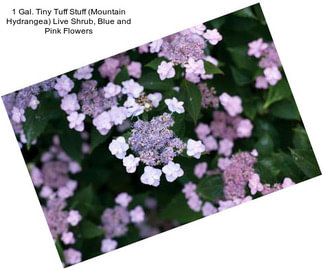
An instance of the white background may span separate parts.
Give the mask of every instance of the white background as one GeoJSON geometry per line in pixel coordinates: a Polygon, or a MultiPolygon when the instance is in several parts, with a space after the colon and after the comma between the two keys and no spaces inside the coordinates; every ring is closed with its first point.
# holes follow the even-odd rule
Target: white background
{"type": "MultiPolygon", "coordinates": [[[[0,10],[1,44],[0,57],[1,95],[104,58],[166,35],[247,6],[257,2],[244,0],[176,1],[172,0],[154,1],[113,0],[105,1],[39,1],[13,1],[2,1],[0,10]],[[66,7],[106,8],[126,8],[133,21],[133,25],[125,26],[102,28],[90,36],[45,36],[40,29],[5,26],[4,18],[8,17],[12,8],[49,7],[66,7]]],[[[322,176],[234,208],[216,215],[186,225],[69,268],[71,270],[253,270],[322,270],[323,222],[322,215],[323,199],[322,195],[323,187],[322,176]]],[[[2,104],[0,108],[0,159],[1,171],[0,194],[0,270],[61,270],[61,264],[27,171],[26,167],[2,104]]],[[[321,167],[323,162],[322,133],[322,62],[322,8],[319,1],[310,0],[304,1],[262,0],[261,4],[312,144],[321,167]]]]}

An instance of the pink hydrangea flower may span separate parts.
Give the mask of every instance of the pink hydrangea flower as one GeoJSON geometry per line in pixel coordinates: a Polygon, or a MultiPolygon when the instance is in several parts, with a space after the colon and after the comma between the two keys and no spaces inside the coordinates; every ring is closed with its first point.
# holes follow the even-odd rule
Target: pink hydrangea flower
{"type": "Polygon", "coordinates": [[[138,47],[138,50],[140,54],[144,53],[148,53],[149,51],[149,45],[148,44],[144,44],[144,45],[138,47]]]}
{"type": "Polygon", "coordinates": [[[207,163],[205,162],[201,162],[203,163],[197,163],[199,164],[195,165],[194,170],[194,175],[199,179],[201,179],[203,177],[207,170],[207,163]]]}
{"type": "Polygon", "coordinates": [[[292,180],[292,179],[287,177],[285,178],[284,178],[282,186],[282,188],[285,188],[291,186],[295,184],[292,180]]]}
{"type": "Polygon", "coordinates": [[[73,196],[74,194],[73,190],[72,190],[69,188],[65,186],[61,187],[60,187],[57,192],[58,197],[62,199],[66,199],[73,196]]]}
{"type": "Polygon", "coordinates": [[[113,139],[111,143],[109,145],[109,149],[112,154],[113,155],[114,155],[119,159],[123,159],[126,155],[127,150],[129,149],[129,145],[126,142],[125,138],[121,136],[120,136],[115,139],[113,139]]]}
{"type": "Polygon", "coordinates": [[[187,199],[191,197],[192,197],[193,194],[195,194],[196,188],[196,184],[192,183],[193,182],[189,182],[185,184],[183,189],[182,190],[182,191],[187,199]]]}
{"type": "Polygon", "coordinates": [[[125,107],[121,107],[113,106],[108,112],[110,115],[111,122],[115,125],[119,125],[123,123],[123,122],[127,117],[128,112],[126,108],[125,107]]]}
{"type": "Polygon", "coordinates": [[[123,164],[126,168],[126,171],[129,173],[133,173],[135,172],[137,167],[139,164],[140,158],[136,157],[135,157],[131,154],[123,158],[123,164]]]}
{"type": "Polygon", "coordinates": [[[74,87],[74,83],[68,76],[64,75],[62,75],[62,76],[56,79],[56,83],[54,87],[57,91],[59,95],[59,96],[63,97],[69,93],[73,88],[74,87]]]}
{"type": "Polygon", "coordinates": [[[73,248],[69,248],[69,249],[64,250],[64,254],[66,263],[70,265],[72,265],[81,262],[82,258],[82,256],[81,252],[74,249],[73,248]]]}
{"type": "Polygon", "coordinates": [[[122,93],[130,96],[135,98],[139,98],[140,94],[143,92],[144,88],[144,87],[139,84],[132,79],[122,82],[123,87],[122,89],[122,93]]]}
{"type": "Polygon", "coordinates": [[[222,105],[228,113],[229,115],[233,117],[238,115],[239,114],[243,112],[242,103],[240,97],[236,96],[231,96],[226,93],[223,93],[219,98],[222,105]]]}
{"type": "Polygon", "coordinates": [[[242,138],[245,137],[250,137],[252,132],[253,126],[250,120],[248,119],[244,119],[240,121],[237,128],[237,133],[238,137],[242,138]]]}
{"type": "Polygon", "coordinates": [[[211,203],[209,202],[205,202],[202,208],[202,212],[203,216],[208,216],[213,214],[217,212],[217,208],[211,203]]]}
{"type": "Polygon", "coordinates": [[[270,85],[275,85],[278,81],[282,79],[282,76],[278,68],[279,67],[274,66],[273,67],[269,67],[264,70],[264,74],[267,81],[270,85]]]}
{"type": "Polygon", "coordinates": [[[144,221],[145,215],[143,208],[140,206],[135,207],[132,211],[131,209],[130,213],[129,211],[131,222],[136,223],[140,223],[144,221]]]}
{"type": "Polygon", "coordinates": [[[185,79],[189,81],[190,82],[195,83],[199,83],[201,80],[199,75],[198,74],[190,73],[186,73],[185,75],[185,79]]]}
{"type": "Polygon", "coordinates": [[[162,99],[162,94],[158,92],[154,93],[151,93],[147,95],[147,97],[151,102],[153,106],[154,107],[158,107],[160,102],[162,99]]]}
{"type": "Polygon", "coordinates": [[[206,138],[202,139],[202,141],[205,147],[205,149],[207,152],[217,150],[218,146],[216,139],[211,135],[207,136],[206,138]]]}
{"type": "Polygon", "coordinates": [[[123,192],[119,194],[118,195],[115,199],[115,202],[123,207],[125,207],[126,208],[132,200],[132,196],[131,196],[127,193],[125,192],[123,192]]]}
{"type": "Polygon", "coordinates": [[[188,63],[183,66],[186,68],[186,73],[199,75],[201,74],[205,74],[205,71],[204,64],[203,60],[199,60],[195,61],[193,58],[189,58],[188,63]]]}
{"type": "Polygon", "coordinates": [[[197,159],[199,159],[200,158],[202,153],[205,151],[205,147],[200,140],[196,141],[192,139],[189,139],[187,143],[187,154],[188,156],[192,156],[197,159]]]}
{"type": "Polygon", "coordinates": [[[63,99],[61,101],[61,109],[65,111],[67,114],[71,114],[71,113],[80,109],[80,106],[78,102],[77,95],[74,93],[64,96],[63,99]]]}
{"type": "Polygon", "coordinates": [[[67,117],[67,118],[69,122],[69,127],[70,129],[74,129],[79,132],[82,132],[84,129],[84,123],[85,115],[83,113],[73,112],[67,117]]]}
{"type": "Polygon", "coordinates": [[[197,136],[200,140],[204,139],[207,135],[209,135],[211,131],[209,126],[207,124],[203,123],[199,123],[197,127],[195,128],[195,132],[197,135],[197,136]]]}
{"type": "Polygon", "coordinates": [[[112,82],[115,78],[115,77],[120,70],[119,65],[120,65],[120,61],[117,59],[111,57],[106,59],[105,59],[103,64],[100,66],[98,70],[99,70],[100,74],[103,78],[107,78],[108,77],[112,82]]]}
{"type": "Polygon", "coordinates": [[[73,232],[64,232],[61,237],[61,239],[65,245],[74,244],[75,242],[75,241],[74,237],[73,232]]]}
{"type": "Polygon", "coordinates": [[[101,242],[101,251],[102,253],[106,253],[116,249],[117,247],[117,241],[110,239],[103,239],[101,242]]]}
{"type": "Polygon", "coordinates": [[[160,183],[160,178],[162,174],[162,171],[159,169],[148,166],[147,165],[144,169],[144,173],[141,177],[140,179],[143,184],[151,185],[154,186],[158,186],[160,183]]]}
{"type": "Polygon", "coordinates": [[[11,117],[14,122],[18,123],[25,122],[26,120],[24,113],[25,113],[25,110],[21,108],[21,109],[18,108],[14,106],[12,110],[12,117],[11,117]]]}
{"type": "Polygon", "coordinates": [[[67,221],[70,225],[75,226],[81,221],[82,217],[79,212],[80,211],[74,210],[70,210],[67,218],[67,221]]]}
{"type": "Polygon", "coordinates": [[[249,56],[256,56],[254,57],[259,58],[261,56],[265,49],[267,49],[268,45],[267,43],[264,43],[262,38],[259,39],[254,41],[253,41],[248,44],[249,48],[248,53],[249,56]]]}
{"type": "Polygon", "coordinates": [[[227,158],[219,158],[218,160],[218,164],[217,164],[220,169],[223,170],[224,170],[230,165],[231,161],[230,159],[226,157],[227,158]]]}
{"type": "Polygon", "coordinates": [[[265,76],[258,76],[256,79],[255,87],[259,89],[268,89],[268,84],[267,80],[265,76]]]}
{"type": "Polygon", "coordinates": [[[32,95],[32,96],[28,105],[28,106],[34,110],[36,110],[40,102],[35,95],[32,95]]]}
{"type": "Polygon", "coordinates": [[[168,107],[169,111],[179,113],[177,114],[181,114],[185,112],[183,105],[184,105],[184,102],[180,101],[178,101],[176,97],[171,98],[173,99],[165,99],[165,102],[168,107]]]}
{"type": "Polygon", "coordinates": [[[141,77],[142,69],[142,64],[139,62],[133,61],[127,66],[128,74],[131,76],[138,79],[139,78],[141,77]]]}
{"type": "Polygon", "coordinates": [[[52,194],[53,196],[53,190],[48,186],[43,186],[40,192],[40,196],[43,198],[49,198],[52,194]]]}
{"type": "Polygon", "coordinates": [[[166,179],[168,182],[172,182],[176,180],[177,178],[182,176],[184,175],[184,171],[181,169],[180,164],[170,161],[169,163],[162,168],[162,171],[165,175],[166,179]]]}
{"type": "Polygon", "coordinates": [[[233,145],[234,145],[232,141],[228,139],[222,139],[224,140],[220,140],[219,144],[219,148],[218,150],[219,154],[223,154],[225,156],[230,156],[232,152],[232,149],[233,145]]]}
{"type": "Polygon", "coordinates": [[[215,45],[220,41],[222,40],[222,36],[218,31],[217,29],[212,29],[214,30],[207,30],[205,34],[202,36],[210,42],[210,44],[215,45]]]}
{"type": "Polygon", "coordinates": [[[188,200],[188,205],[193,211],[197,212],[201,211],[202,206],[202,202],[197,194],[194,192],[188,200]]]}
{"type": "Polygon", "coordinates": [[[171,62],[162,61],[159,65],[157,71],[161,80],[164,80],[168,78],[173,78],[175,75],[175,70],[173,66],[173,63],[171,62]]]}
{"type": "Polygon", "coordinates": [[[204,24],[200,24],[200,25],[195,26],[189,29],[191,32],[199,35],[202,35],[206,29],[206,26],[204,24]]]}
{"type": "Polygon", "coordinates": [[[263,191],[263,185],[261,184],[259,175],[256,173],[254,173],[248,181],[248,185],[250,189],[251,194],[254,195],[259,191],[259,192],[263,191]]]}
{"type": "Polygon", "coordinates": [[[157,39],[159,40],[156,40],[152,42],[149,45],[151,54],[152,53],[158,53],[160,50],[163,43],[163,40],[161,39],[157,39]]]}
{"type": "Polygon", "coordinates": [[[31,174],[31,178],[33,183],[35,187],[38,187],[42,185],[43,183],[42,173],[41,172],[39,168],[37,167],[33,167],[30,173],[31,174]]]}
{"type": "Polygon", "coordinates": [[[81,171],[82,169],[79,163],[75,161],[70,161],[68,167],[69,167],[69,171],[73,174],[75,174],[81,171]]]}
{"type": "Polygon", "coordinates": [[[73,76],[75,76],[73,77],[79,80],[84,79],[89,80],[92,76],[93,68],[90,67],[90,65],[86,65],[86,66],[80,68],[75,72],[73,76]]]}

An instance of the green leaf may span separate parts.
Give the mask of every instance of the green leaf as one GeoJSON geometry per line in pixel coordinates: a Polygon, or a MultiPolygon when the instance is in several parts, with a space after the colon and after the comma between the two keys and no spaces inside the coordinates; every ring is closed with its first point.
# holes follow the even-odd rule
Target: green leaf
{"type": "Polygon", "coordinates": [[[272,139],[269,135],[268,133],[264,133],[263,136],[260,137],[255,146],[255,150],[256,149],[260,152],[258,153],[265,154],[270,153],[272,152],[274,147],[274,143],[272,139]]]}
{"type": "Polygon", "coordinates": [[[196,124],[199,117],[200,112],[201,108],[201,103],[202,97],[201,92],[198,86],[197,85],[187,81],[188,80],[183,80],[180,86],[180,91],[182,96],[183,94],[184,98],[184,107],[186,111],[186,113],[187,111],[195,124],[196,124]]]}
{"type": "Polygon", "coordinates": [[[311,178],[317,176],[321,174],[321,172],[316,160],[314,153],[313,153],[312,149],[290,149],[293,158],[296,164],[303,172],[308,178],[311,178]]]}
{"type": "Polygon", "coordinates": [[[236,85],[242,86],[248,84],[252,81],[251,78],[252,77],[248,71],[244,69],[239,69],[235,68],[237,67],[231,66],[231,70],[234,81],[238,84],[236,85]]]}
{"type": "Polygon", "coordinates": [[[214,175],[212,176],[208,176],[203,178],[199,183],[196,191],[204,198],[208,200],[218,200],[222,198],[223,198],[223,184],[222,177],[218,175],[214,175]]]}
{"type": "Polygon", "coordinates": [[[257,60],[247,55],[248,49],[248,45],[243,45],[245,46],[240,46],[227,48],[227,49],[230,53],[232,59],[235,65],[238,69],[244,69],[250,71],[254,76],[256,73],[259,69],[257,60]]]}
{"type": "Polygon", "coordinates": [[[82,216],[86,216],[86,215],[91,208],[94,197],[94,195],[93,190],[91,185],[90,185],[86,187],[75,193],[75,194],[73,198],[71,198],[71,208],[79,210],[81,212],[82,216]]]}
{"type": "Polygon", "coordinates": [[[127,67],[125,66],[123,66],[121,70],[117,75],[115,78],[114,82],[115,84],[119,84],[119,85],[124,81],[129,80],[130,78],[127,67]]]}
{"type": "Polygon", "coordinates": [[[65,132],[59,135],[60,141],[61,146],[68,156],[69,156],[74,160],[80,163],[81,162],[82,150],[82,139],[80,133],[70,129],[63,131],[65,132]]]}
{"type": "Polygon", "coordinates": [[[283,100],[278,102],[277,102],[270,106],[270,111],[272,114],[275,117],[287,120],[300,120],[300,115],[298,111],[297,107],[294,101],[292,100],[283,100]]]}
{"type": "Polygon", "coordinates": [[[277,84],[273,86],[270,86],[269,89],[268,95],[265,103],[263,107],[265,109],[269,107],[270,105],[274,103],[282,100],[286,98],[288,98],[292,96],[290,88],[288,83],[286,79],[284,78],[277,83],[277,84]]]}
{"type": "Polygon", "coordinates": [[[58,100],[53,99],[48,99],[46,93],[42,93],[44,94],[38,96],[40,103],[36,110],[32,110],[31,108],[27,108],[25,112],[26,121],[22,123],[23,129],[26,137],[27,143],[28,148],[33,141],[39,137],[44,131],[49,121],[59,115],[61,111],[59,107],[58,100]]]}
{"type": "Polygon", "coordinates": [[[237,11],[233,13],[234,15],[248,18],[257,19],[257,18],[253,13],[251,7],[248,7],[237,11]]]}
{"type": "Polygon", "coordinates": [[[181,114],[174,114],[173,117],[174,121],[174,125],[173,125],[172,129],[176,135],[176,136],[181,138],[184,137],[185,133],[185,126],[186,128],[185,121],[185,113],[181,114]]]}
{"type": "Polygon", "coordinates": [[[59,255],[61,262],[64,263],[65,261],[65,257],[63,247],[61,242],[59,238],[57,238],[55,242],[55,245],[59,255]]]}
{"type": "Polygon", "coordinates": [[[97,131],[98,130],[94,127],[91,128],[90,139],[90,146],[91,152],[98,146],[107,140],[111,135],[111,129],[106,135],[102,135],[97,131]]]}
{"type": "Polygon", "coordinates": [[[100,228],[89,220],[83,220],[80,224],[80,229],[82,236],[82,238],[86,239],[90,239],[104,235],[104,230],[100,228]]]}
{"type": "Polygon", "coordinates": [[[258,111],[259,111],[259,107],[261,107],[259,97],[252,96],[248,99],[243,100],[243,104],[244,114],[249,118],[253,120],[256,116],[258,111]]]}
{"type": "Polygon", "coordinates": [[[222,70],[217,66],[216,66],[212,63],[208,61],[205,60],[204,63],[204,67],[206,74],[224,74],[222,70]]]}
{"type": "Polygon", "coordinates": [[[163,57],[159,58],[155,58],[151,61],[146,64],[145,67],[147,67],[151,68],[155,70],[157,70],[158,66],[160,65],[162,61],[166,61],[167,63],[167,59],[163,57]]]}
{"type": "Polygon", "coordinates": [[[294,181],[296,182],[301,181],[302,176],[303,178],[303,174],[302,172],[297,166],[292,158],[290,154],[287,154],[283,152],[278,152],[280,153],[274,153],[272,156],[276,167],[280,169],[283,178],[286,177],[290,177],[294,181]]]}
{"type": "Polygon", "coordinates": [[[298,149],[311,149],[311,145],[307,134],[304,128],[303,128],[299,126],[300,127],[298,127],[292,130],[294,131],[292,139],[294,147],[298,149]]]}
{"type": "Polygon", "coordinates": [[[149,72],[151,73],[144,74],[138,81],[145,89],[156,90],[168,90],[173,88],[174,86],[174,84],[172,80],[171,79],[161,80],[160,81],[159,75],[155,72],[149,72]]]}
{"type": "Polygon", "coordinates": [[[277,167],[274,161],[271,157],[267,157],[260,160],[259,159],[256,165],[255,164],[255,169],[256,171],[260,176],[262,183],[266,183],[273,184],[278,182],[277,177],[280,172],[280,171],[279,167],[277,167]]]}
{"type": "Polygon", "coordinates": [[[202,217],[201,213],[200,212],[198,213],[193,211],[188,207],[187,202],[187,201],[184,196],[181,192],[175,196],[170,202],[161,212],[159,215],[160,220],[161,219],[169,220],[173,220],[177,221],[181,223],[187,223],[193,221],[202,217]]]}

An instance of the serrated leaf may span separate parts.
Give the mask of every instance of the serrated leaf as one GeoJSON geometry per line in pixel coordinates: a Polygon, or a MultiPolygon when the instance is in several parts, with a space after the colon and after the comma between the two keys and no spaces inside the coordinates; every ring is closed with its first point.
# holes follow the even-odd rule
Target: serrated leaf
{"type": "Polygon", "coordinates": [[[240,68],[240,69],[235,68],[237,67],[231,66],[231,70],[233,78],[237,85],[242,86],[248,84],[252,81],[251,78],[252,77],[249,72],[245,69],[240,68]]]}
{"type": "Polygon", "coordinates": [[[80,224],[80,229],[82,237],[82,238],[86,239],[90,239],[105,235],[104,234],[104,230],[96,225],[90,221],[86,220],[83,220],[80,224]]]}
{"type": "Polygon", "coordinates": [[[173,198],[167,206],[163,209],[159,215],[159,218],[162,219],[169,220],[173,220],[177,221],[181,223],[187,223],[193,221],[202,217],[202,216],[200,212],[195,212],[190,209],[187,204],[187,201],[182,193],[179,193],[173,198]]]}
{"type": "Polygon", "coordinates": [[[293,144],[296,149],[311,149],[311,145],[309,139],[305,130],[301,127],[298,127],[292,130],[294,131],[292,139],[293,144]]]}
{"type": "Polygon", "coordinates": [[[289,85],[286,79],[284,78],[277,83],[277,84],[273,86],[270,86],[269,89],[268,95],[265,103],[263,107],[265,109],[269,107],[272,104],[279,101],[283,100],[283,99],[291,97],[292,95],[289,85]]]}
{"type": "Polygon", "coordinates": [[[223,198],[223,181],[221,176],[219,175],[212,175],[214,176],[209,176],[202,178],[197,187],[197,191],[199,195],[205,199],[210,200],[218,200],[222,198],[223,198]]]}
{"type": "Polygon", "coordinates": [[[321,172],[316,160],[314,153],[313,153],[312,149],[290,149],[293,158],[296,164],[303,172],[308,178],[311,178],[317,176],[321,174],[321,172]]]}
{"type": "Polygon", "coordinates": [[[190,116],[195,124],[196,124],[199,117],[200,112],[201,108],[201,103],[202,97],[201,92],[199,88],[196,84],[186,81],[188,80],[183,80],[180,87],[180,91],[184,98],[184,106],[185,110],[190,116]]]}
{"type": "Polygon", "coordinates": [[[296,182],[300,181],[303,176],[302,172],[297,166],[292,158],[290,154],[287,154],[283,152],[278,152],[280,153],[274,153],[272,156],[275,164],[277,168],[280,168],[281,173],[283,177],[287,177],[291,178],[294,182],[296,182]]]}
{"type": "Polygon", "coordinates": [[[216,66],[212,63],[208,61],[204,60],[204,65],[205,73],[208,74],[224,74],[222,70],[217,66],[216,66]]]}
{"type": "Polygon", "coordinates": [[[280,170],[276,165],[274,161],[271,157],[266,157],[268,158],[263,158],[256,163],[255,168],[256,171],[260,176],[262,183],[266,183],[273,184],[278,182],[277,177],[280,172],[280,170]]]}
{"type": "Polygon", "coordinates": [[[240,46],[227,48],[227,49],[230,53],[232,59],[235,65],[238,69],[243,69],[247,70],[253,74],[251,75],[255,75],[259,69],[258,64],[256,59],[252,58],[247,54],[248,50],[248,45],[243,45],[245,46],[240,46]]]}
{"type": "Polygon", "coordinates": [[[237,11],[233,13],[234,15],[248,18],[257,19],[257,18],[253,13],[251,7],[248,7],[237,11]]]}
{"type": "Polygon", "coordinates": [[[68,156],[69,156],[74,160],[80,163],[81,162],[82,150],[82,139],[80,133],[70,129],[68,129],[63,133],[59,135],[60,141],[61,146],[68,156]]]}
{"type": "Polygon", "coordinates": [[[272,139],[269,135],[268,133],[264,133],[259,139],[256,144],[255,147],[259,152],[259,153],[264,154],[270,153],[272,152],[274,147],[274,143],[272,139]]]}
{"type": "Polygon", "coordinates": [[[270,112],[271,112],[273,116],[283,119],[290,120],[300,120],[300,115],[298,111],[297,107],[294,101],[292,100],[282,100],[271,105],[270,108],[270,112]]]}

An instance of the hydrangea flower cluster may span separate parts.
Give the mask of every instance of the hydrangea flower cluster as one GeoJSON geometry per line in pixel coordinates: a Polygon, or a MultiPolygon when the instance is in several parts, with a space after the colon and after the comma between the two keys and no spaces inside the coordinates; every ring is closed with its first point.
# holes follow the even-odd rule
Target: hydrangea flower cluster
{"type": "Polygon", "coordinates": [[[213,74],[206,74],[204,66],[204,61],[208,61],[217,67],[218,63],[217,60],[210,56],[206,56],[204,51],[207,46],[208,41],[211,45],[215,45],[222,40],[222,36],[217,29],[206,29],[205,25],[202,24],[182,31],[139,47],[139,53],[157,53],[159,57],[164,57],[170,62],[162,61],[158,67],[157,71],[161,80],[175,77],[175,70],[174,66],[179,65],[185,69],[185,78],[189,81],[196,83],[200,82],[203,79],[209,79],[213,78],[213,74]]]}
{"type": "Polygon", "coordinates": [[[115,199],[116,206],[112,208],[106,208],[101,217],[102,227],[105,233],[105,237],[101,243],[101,252],[104,253],[109,252],[117,248],[118,242],[113,239],[123,236],[127,233],[129,223],[139,224],[143,222],[145,218],[145,213],[142,207],[138,205],[130,211],[126,209],[132,200],[132,198],[127,192],[123,192],[118,195],[115,199]]]}
{"type": "Polygon", "coordinates": [[[278,55],[277,51],[273,42],[268,43],[264,42],[262,38],[258,38],[260,39],[253,41],[248,44],[249,48],[248,53],[249,56],[253,56],[260,59],[259,62],[259,66],[264,70],[264,74],[256,78],[255,87],[261,89],[268,89],[269,85],[276,85],[278,81],[282,80],[282,75],[279,69],[282,66],[278,55]]]}

